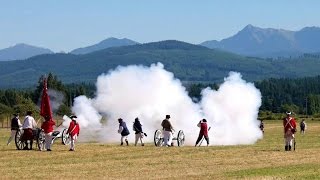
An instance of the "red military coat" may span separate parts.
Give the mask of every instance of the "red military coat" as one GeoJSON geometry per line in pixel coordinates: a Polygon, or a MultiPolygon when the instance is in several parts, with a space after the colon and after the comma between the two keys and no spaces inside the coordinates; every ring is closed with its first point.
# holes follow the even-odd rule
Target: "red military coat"
{"type": "Polygon", "coordinates": [[[202,122],[201,124],[200,122],[200,134],[201,134],[207,137],[208,135],[208,130],[207,123],[206,122],[202,122]]]}
{"type": "Polygon", "coordinates": [[[75,135],[79,135],[80,131],[80,127],[78,123],[76,121],[72,120],[70,123],[67,133],[68,133],[73,137],[75,135]]]}
{"type": "Polygon", "coordinates": [[[292,117],[287,117],[283,119],[284,133],[285,133],[289,130],[294,130],[292,129],[296,130],[296,120],[292,117]]]}
{"type": "Polygon", "coordinates": [[[45,121],[44,121],[41,127],[44,131],[45,133],[49,133],[53,132],[54,128],[53,130],[53,125],[54,127],[55,123],[54,121],[50,119],[51,120],[45,121]]]}

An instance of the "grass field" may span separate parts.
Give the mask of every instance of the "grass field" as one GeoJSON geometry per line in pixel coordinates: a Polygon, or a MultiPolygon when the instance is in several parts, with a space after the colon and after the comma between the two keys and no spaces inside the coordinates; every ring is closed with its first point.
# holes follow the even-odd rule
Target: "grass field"
{"type": "Polygon", "coordinates": [[[40,178],[53,179],[159,179],[163,178],[166,179],[320,179],[320,139],[319,135],[320,127],[320,121],[307,121],[308,127],[305,135],[296,134],[297,147],[296,151],[288,152],[284,151],[283,139],[281,121],[265,121],[265,131],[264,138],[254,145],[232,146],[192,147],[173,147],[167,148],[163,147],[159,148],[147,143],[146,147],[137,146],[121,147],[117,144],[82,143],[78,143],[75,152],[68,152],[69,147],[61,145],[56,142],[53,146],[53,152],[27,151],[16,151],[14,143],[6,147],[6,142],[9,135],[9,129],[0,129],[0,179],[36,179],[40,178]]]}

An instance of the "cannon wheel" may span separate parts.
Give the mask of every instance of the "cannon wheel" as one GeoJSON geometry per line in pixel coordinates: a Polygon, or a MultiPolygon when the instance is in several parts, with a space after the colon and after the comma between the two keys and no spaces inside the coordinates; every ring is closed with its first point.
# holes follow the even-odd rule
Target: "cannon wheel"
{"type": "Polygon", "coordinates": [[[163,142],[163,139],[161,129],[160,131],[159,129],[155,131],[154,136],[154,142],[155,146],[161,146],[163,142]]]}
{"type": "Polygon", "coordinates": [[[39,151],[40,150],[41,151],[45,149],[45,134],[43,130],[38,130],[39,134],[38,132],[37,137],[36,141],[38,146],[39,151]]]}
{"type": "Polygon", "coordinates": [[[65,145],[69,145],[71,141],[70,142],[70,137],[68,133],[67,135],[67,130],[69,129],[64,129],[62,133],[62,144],[65,145]]]}
{"type": "Polygon", "coordinates": [[[185,135],[183,131],[181,130],[179,130],[177,138],[177,142],[178,146],[183,146],[184,144],[185,139],[185,135]]]}
{"type": "Polygon", "coordinates": [[[18,130],[17,131],[15,137],[15,143],[16,147],[18,150],[22,150],[25,146],[25,144],[23,140],[22,142],[23,131],[24,130],[20,129],[18,130]]]}

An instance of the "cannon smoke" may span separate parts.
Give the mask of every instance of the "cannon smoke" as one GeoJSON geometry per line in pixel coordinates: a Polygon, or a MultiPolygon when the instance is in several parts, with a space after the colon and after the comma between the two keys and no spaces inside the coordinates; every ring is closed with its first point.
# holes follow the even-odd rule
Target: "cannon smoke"
{"type": "Polygon", "coordinates": [[[173,73],[166,71],[161,63],[154,64],[149,67],[133,65],[124,67],[120,66],[106,74],[103,74],[98,77],[96,85],[97,89],[96,96],[92,99],[82,96],[75,98],[74,105],[72,110],[78,117],[79,122],[82,128],[80,138],[83,141],[94,141],[114,143],[120,141],[120,136],[117,132],[118,127],[118,123],[117,119],[121,117],[126,122],[128,127],[131,132],[129,136],[129,141],[133,142],[134,138],[132,127],[134,119],[138,117],[143,125],[143,129],[149,136],[145,139],[148,143],[153,141],[153,134],[156,129],[161,129],[161,122],[167,113],[171,115],[171,121],[176,132],[175,137],[180,129],[184,131],[186,136],[186,144],[190,145],[194,145],[198,135],[199,129],[196,125],[202,118],[206,118],[209,124],[212,128],[209,133],[211,144],[220,145],[253,144],[263,136],[258,127],[257,115],[261,102],[261,95],[259,90],[255,88],[252,83],[247,83],[242,79],[240,74],[231,72],[217,91],[212,90],[208,88],[202,91],[202,100],[198,103],[194,103],[188,95],[187,91],[178,79],[174,78],[173,73]],[[101,121],[102,116],[105,121],[101,121]]]}

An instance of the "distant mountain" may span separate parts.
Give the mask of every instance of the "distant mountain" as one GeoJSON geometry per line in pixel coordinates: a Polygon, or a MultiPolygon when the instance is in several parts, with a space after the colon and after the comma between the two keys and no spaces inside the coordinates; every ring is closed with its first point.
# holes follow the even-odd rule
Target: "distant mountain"
{"type": "Polygon", "coordinates": [[[201,43],[204,46],[210,48],[216,48],[235,53],[242,55],[250,56],[271,57],[297,55],[303,53],[309,53],[320,52],[320,27],[306,27],[299,31],[290,31],[281,29],[263,28],[256,27],[251,25],[247,25],[246,27],[233,36],[219,41],[214,40],[201,43]]]}
{"type": "Polygon", "coordinates": [[[29,58],[33,56],[44,54],[49,54],[53,53],[51,50],[44,48],[34,46],[26,44],[21,43],[11,47],[3,49],[0,50],[0,61],[19,60],[21,60],[29,58]]]}
{"type": "Polygon", "coordinates": [[[245,79],[250,81],[263,79],[272,77],[276,78],[289,77],[291,78],[320,75],[320,55],[312,54],[305,56],[301,56],[301,59],[289,59],[273,60],[258,58],[246,57],[223,51],[216,49],[211,49],[201,46],[173,40],[165,41],[134,45],[130,46],[114,47],[109,48],[83,55],[65,54],[60,53],[35,56],[23,61],[8,61],[0,62],[0,88],[12,88],[33,87],[37,83],[40,76],[51,72],[56,75],[65,83],[75,83],[86,82],[94,83],[99,75],[103,73],[107,73],[118,66],[137,65],[142,65],[149,66],[153,63],[161,62],[167,70],[173,72],[175,77],[187,82],[221,82],[227,76],[230,71],[236,71],[241,73],[245,79]]]}
{"type": "Polygon", "coordinates": [[[70,53],[73,54],[85,54],[100,50],[112,47],[115,47],[126,46],[139,44],[139,43],[126,38],[120,39],[115,38],[111,37],[113,38],[109,38],[102,41],[97,44],[86,47],[76,49],[71,51],[70,53]]]}

